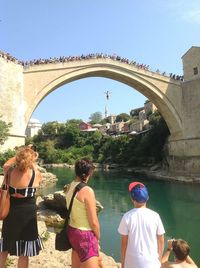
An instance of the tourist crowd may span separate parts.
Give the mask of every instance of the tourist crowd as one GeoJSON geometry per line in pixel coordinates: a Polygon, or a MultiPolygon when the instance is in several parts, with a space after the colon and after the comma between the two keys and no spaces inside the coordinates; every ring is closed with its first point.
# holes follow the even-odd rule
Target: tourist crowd
{"type": "MultiPolygon", "coordinates": [[[[111,55],[110,55],[103,53],[91,53],[87,55],[74,56],[70,56],[50,57],[49,59],[45,59],[41,58],[28,61],[21,61],[12,56],[8,53],[1,51],[0,52],[0,57],[4,58],[6,60],[14,62],[18,64],[20,64],[26,68],[35,65],[45,64],[54,63],[64,63],[73,61],[77,61],[90,59],[107,58],[117,61],[118,61],[131,65],[133,65],[139,69],[148,70],[153,72],[154,71],[150,69],[149,65],[141,63],[137,63],[136,61],[127,59],[128,58],[121,57],[115,54],[111,55]]],[[[180,75],[172,74],[173,73],[167,74],[166,72],[162,72],[162,74],[157,68],[156,72],[164,76],[168,76],[173,79],[183,81],[184,77],[180,75]]]]}

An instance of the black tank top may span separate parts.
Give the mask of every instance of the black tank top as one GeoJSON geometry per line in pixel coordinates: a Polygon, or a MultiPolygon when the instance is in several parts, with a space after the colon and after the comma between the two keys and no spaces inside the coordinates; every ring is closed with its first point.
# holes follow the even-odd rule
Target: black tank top
{"type": "Polygon", "coordinates": [[[35,170],[32,170],[32,174],[28,187],[19,189],[17,188],[15,188],[11,186],[9,186],[9,191],[10,195],[12,195],[16,193],[22,195],[24,197],[33,197],[36,191],[36,190],[37,189],[32,187],[35,177],[35,170]]]}

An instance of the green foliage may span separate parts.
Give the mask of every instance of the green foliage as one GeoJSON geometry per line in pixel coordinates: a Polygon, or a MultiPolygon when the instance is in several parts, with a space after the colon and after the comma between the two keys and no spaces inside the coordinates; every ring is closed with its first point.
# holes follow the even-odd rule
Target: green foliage
{"type": "Polygon", "coordinates": [[[26,137],[25,140],[25,145],[33,144],[34,142],[33,137],[26,137]]]}
{"type": "Polygon", "coordinates": [[[47,139],[46,141],[42,141],[42,142],[38,144],[39,157],[44,160],[45,163],[58,163],[57,156],[57,152],[55,148],[55,141],[54,141],[47,139]]]}
{"type": "Polygon", "coordinates": [[[134,116],[130,118],[132,119],[129,120],[129,125],[130,125],[139,121],[139,117],[138,116],[134,116]]]}
{"type": "Polygon", "coordinates": [[[100,123],[102,119],[102,113],[100,112],[94,112],[96,113],[92,113],[89,118],[90,119],[90,123],[93,124],[100,123]]]}
{"type": "Polygon", "coordinates": [[[136,136],[133,141],[133,144],[130,144],[129,150],[132,150],[132,154],[129,161],[129,164],[134,164],[136,165],[146,163],[153,163],[161,161],[163,156],[163,148],[167,138],[169,135],[169,130],[164,120],[159,113],[160,112],[156,112],[150,116],[150,120],[151,128],[149,131],[142,135],[136,136]]]}
{"type": "Polygon", "coordinates": [[[2,120],[0,120],[0,145],[4,144],[5,140],[7,139],[9,134],[9,130],[12,125],[11,123],[7,123],[2,120]]]}
{"type": "Polygon", "coordinates": [[[5,162],[10,158],[14,156],[16,154],[14,150],[10,150],[10,149],[6,151],[5,152],[0,154],[0,166],[2,167],[5,162]]]}
{"type": "Polygon", "coordinates": [[[72,153],[70,154],[73,155],[73,159],[75,160],[82,157],[87,157],[91,158],[92,154],[94,149],[92,145],[86,145],[84,146],[80,148],[81,147],[76,147],[74,146],[69,149],[68,148],[68,152],[72,153]]]}
{"type": "Polygon", "coordinates": [[[117,116],[115,121],[118,122],[123,122],[121,121],[125,122],[129,120],[130,119],[130,115],[129,115],[126,113],[122,113],[118,115],[117,116]]]}
{"type": "Polygon", "coordinates": [[[73,146],[79,142],[80,132],[78,125],[69,123],[71,124],[66,124],[63,134],[58,137],[56,146],[61,149],[68,148],[72,146],[73,146]]]}
{"type": "Polygon", "coordinates": [[[42,126],[42,129],[41,129],[43,133],[43,135],[50,136],[54,137],[54,135],[55,137],[58,131],[58,123],[57,121],[53,121],[53,122],[44,123],[42,126]]]}
{"type": "Polygon", "coordinates": [[[106,118],[102,119],[99,123],[103,125],[107,123],[111,123],[110,122],[109,118],[106,118]]]}
{"type": "MultiPolygon", "coordinates": [[[[168,128],[164,120],[158,112],[157,112],[149,116],[151,127],[149,131],[136,136],[132,136],[124,135],[116,137],[114,136],[105,136],[98,132],[80,132],[79,127],[80,120],[70,120],[63,124],[53,122],[53,127],[52,122],[48,124],[43,128],[41,133],[33,138],[33,143],[36,144],[38,149],[40,158],[44,160],[45,163],[64,163],[73,164],[78,159],[82,157],[87,157],[96,162],[103,163],[113,163],[132,166],[154,163],[162,160],[163,152],[163,147],[169,134],[168,128]],[[57,133],[55,133],[55,126],[56,124],[57,133]]],[[[136,120],[135,117],[130,120],[136,120]]]]}

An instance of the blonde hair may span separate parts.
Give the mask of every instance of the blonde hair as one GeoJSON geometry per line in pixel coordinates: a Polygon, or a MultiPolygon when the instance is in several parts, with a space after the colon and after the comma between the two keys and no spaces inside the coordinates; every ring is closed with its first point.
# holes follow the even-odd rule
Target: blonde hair
{"type": "Polygon", "coordinates": [[[26,147],[24,148],[19,150],[16,156],[16,164],[17,168],[21,171],[25,171],[29,168],[32,168],[36,158],[36,154],[30,147],[26,147]]]}

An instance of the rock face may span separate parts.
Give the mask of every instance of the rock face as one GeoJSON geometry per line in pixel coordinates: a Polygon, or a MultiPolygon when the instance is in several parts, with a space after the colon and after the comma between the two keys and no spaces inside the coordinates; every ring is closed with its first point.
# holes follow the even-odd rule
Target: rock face
{"type": "MultiPolygon", "coordinates": [[[[39,233],[43,241],[44,249],[42,250],[38,256],[32,257],[29,260],[29,268],[64,268],[71,267],[71,250],[64,252],[60,252],[56,250],[55,249],[55,234],[48,231],[44,222],[42,221],[38,221],[38,225],[39,233]]],[[[108,256],[101,252],[101,257],[102,255],[103,262],[106,268],[120,268],[120,264],[115,262],[113,258],[108,256]]],[[[17,257],[11,255],[8,259],[8,266],[6,267],[13,268],[17,267],[17,257]]],[[[0,223],[0,230],[1,228],[1,221],[0,223]]]]}
{"type": "Polygon", "coordinates": [[[49,172],[47,172],[45,168],[41,167],[38,165],[37,167],[40,172],[41,172],[42,176],[42,182],[41,180],[40,187],[38,188],[43,188],[48,185],[54,183],[56,183],[58,180],[58,178],[56,177],[57,176],[49,172]]]}
{"type": "MultiPolygon", "coordinates": [[[[43,220],[45,221],[47,225],[52,227],[56,227],[58,228],[62,226],[64,222],[63,218],[64,218],[66,211],[66,202],[65,195],[64,191],[58,191],[53,194],[49,194],[49,195],[43,197],[43,199],[39,196],[37,200],[38,212],[38,219],[43,220]]],[[[97,213],[99,213],[103,208],[103,206],[97,201],[96,203],[97,213]]]]}
{"type": "MultiPolygon", "coordinates": [[[[46,196],[44,196],[44,205],[48,208],[53,210],[58,211],[63,208],[64,210],[66,207],[66,196],[64,192],[65,191],[57,191],[53,194],[50,194],[46,196]]],[[[96,204],[97,212],[100,212],[103,208],[103,207],[98,200],[96,204]]]]}

